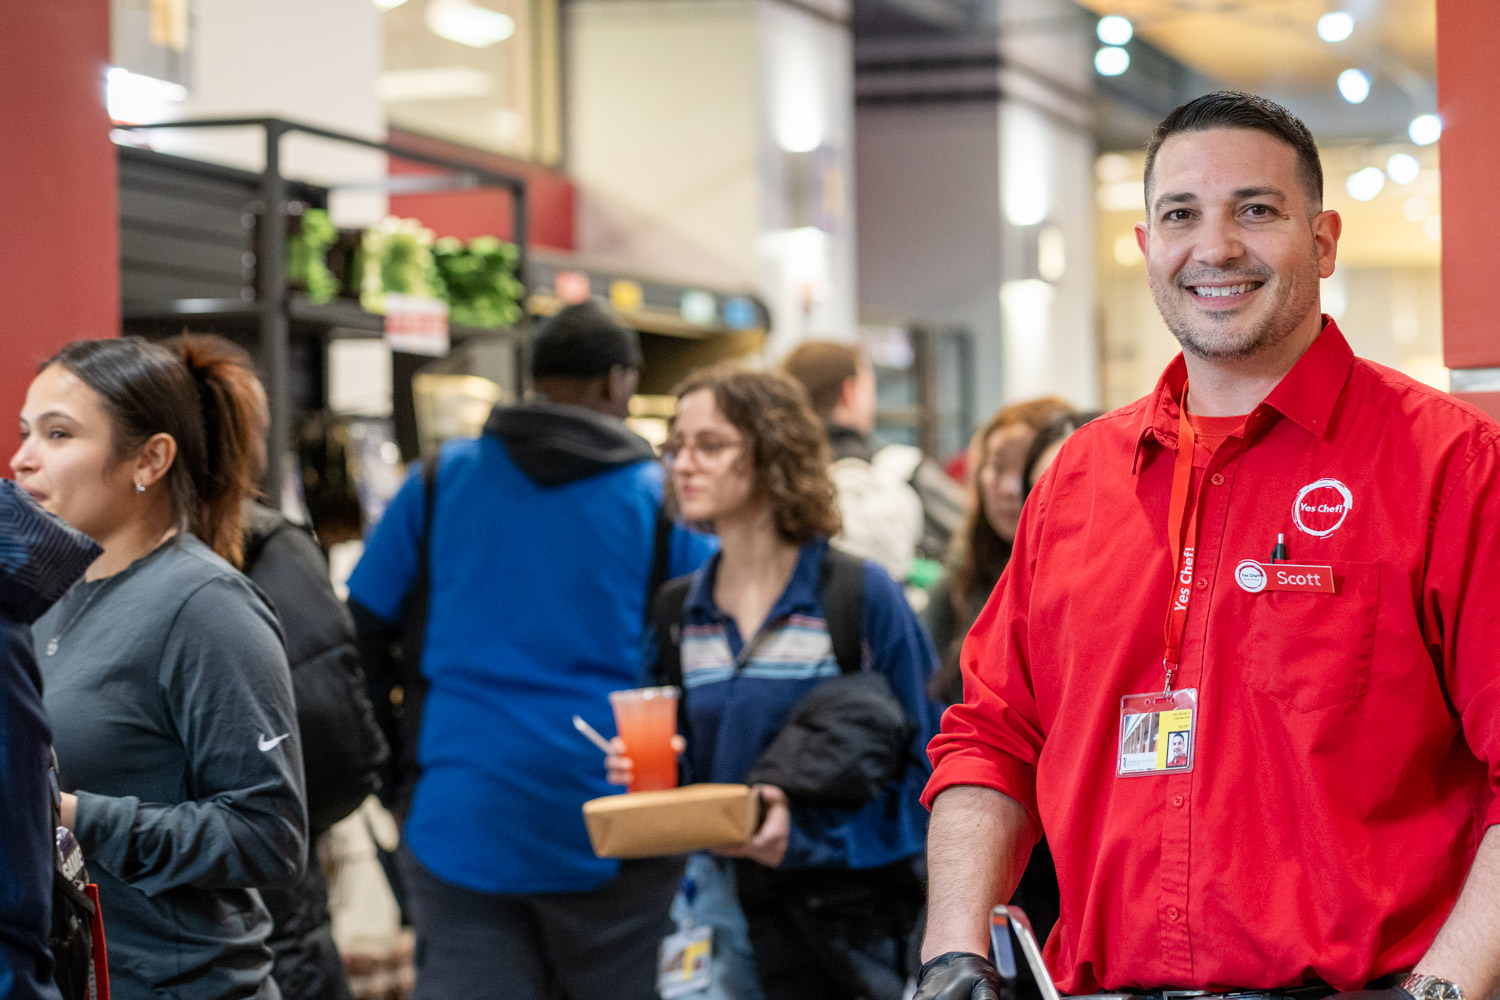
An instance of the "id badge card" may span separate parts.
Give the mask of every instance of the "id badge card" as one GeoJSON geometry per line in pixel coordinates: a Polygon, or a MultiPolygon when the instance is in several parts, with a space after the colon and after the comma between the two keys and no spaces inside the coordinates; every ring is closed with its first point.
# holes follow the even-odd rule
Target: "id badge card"
{"type": "Polygon", "coordinates": [[[1196,689],[1183,689],[1166,692],[1127,695],[1121,699],[1120,726],[1117,773],[1120,777],[1181,773],[1191,772],[1194,768],[1198,702],[1196,689]]]}
{"type": "Polygon", "coordinates": [[[657,985],[659,996],[664,1000],[687,996],[707,989],[712,983],[712,927],[705,925],[688,927],[664,938],[661,944],[657,985]]]}

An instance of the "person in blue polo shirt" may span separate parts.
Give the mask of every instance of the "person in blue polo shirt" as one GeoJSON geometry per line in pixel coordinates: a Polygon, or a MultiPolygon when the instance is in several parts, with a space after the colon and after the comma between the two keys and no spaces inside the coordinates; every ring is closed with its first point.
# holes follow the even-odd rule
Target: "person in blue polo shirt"
{"type": "MultiPolygon", "coordinates": [[[[663,474],[650,446],[623,425],[641,358],[636,340],[591,303],[566,308],[540,329],[532,346],[535,400],[494,410],[479,438],[446,444],[436,467],[431,496],[418,469],[394,498],[349,582],[351,604],[367,650],[380,648],[401,621],[414,588],[426,533],[425,637],[420,650],[421,697],[403,691],[407,734],[415,733],[412,792],[397,808],[404,844],[396,857],[417,937],[417,1000],[603,997],[644,1000],[655,996],[656,953],[682,869],[681,858],[618,862],[593,856],[581,812],[583,802],[610,793],[595,752],[570,725],[576,713],[600,730],[613,731],[609,691],[641,686],[644,670],[642,646],[654,553],[664,552],[669,575],[691,571],[712,552],[712,541],[662,520],[663,474]]],[[[387,694],[394,679],[378,657],[367,657],[366,670],[387,694]]]]}
{"type": "MultiPolygon", "coordinates": [[[[900,1000],[907,977],[916,970],[907,950],[924,895],[916,863],[925,846],[926,817],[918,796],[930,771],[924,747],[937,730],[938,712],[924,693],[938,661],[932,644],[895,581],[876,563],[828,551],[839,520],[825,434],[800,385],[780,373],[730,368],[696,374],[680,386],[672,436],[665,446],[676,503],[690,523],[711,523],[723,549],[690,579],[677,621],[656,638],[675,645],[686,710],[685,771],[693,781],[754,784],[766,806],[762,823],[749,841],[717,852],[721,859],[694,858],[689,873],[717,902],[701,914],[715,932],[716,988],[736,1000],[762,994],[769,1000],[900,1000]],[[891,762],[860,796],[830,794],[827,762],[857,743],[861,760],[882,754],[891,762]],[[860,607],[840,598],[843,559],[850,561],[860,607]],[[754,973],[739,962],[739,927],[747,926],[754,973]],[[847,691],[882,691],[877,703],[847,700],[847,691]],[[795,726],[811,738],[788,743],[783,736],[795,726]],[[861,681],[832,696],[829,688],[841,680],[861,681]],[[728,911],[737,892],[745,925],[728,911]],[[868,726],[852,725],[858,716],[877,720],[868,726]],[[839,642],[852,629],[858,641],[839,642]]],[[[632,770],[628,746],[617,740],[606,764],[612,781],[624,783],[632,770]]]]}

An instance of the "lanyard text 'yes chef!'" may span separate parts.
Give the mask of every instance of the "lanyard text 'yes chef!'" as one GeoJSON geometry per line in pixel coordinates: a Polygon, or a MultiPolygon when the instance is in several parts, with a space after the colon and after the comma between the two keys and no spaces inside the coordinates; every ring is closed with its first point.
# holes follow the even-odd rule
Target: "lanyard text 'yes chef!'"
{"type": "Polygon", "coordinates": [[[1174,575],[1165,627],[1165,649],[1164,660],[1165,678],[1164,695],[1170,695],[1179,663],[1193,587],[1199,529],[1200,497],[1191,496],[1195,435],[1186,410],[1187,389],[1185,385],[1179,410],[1179,436],[1174,466],[1168,518],[1168,532],[1174,575]]]}
{"type": "Polygon", "coordinates": [[[1191,496],[1195,435],[1186,411],[1187,388],[1185,384],[1179,408],[1179,434],[1173,472],[1168,523],[1173,575],[1165,627],[1164,686],[1160,692],[1126,695],[1121,699],[1120,732],[1116,774],[1123,777],[1192,772],[1196,758],[1197,689],[1173,690],[1194,586],[1201,498],[1191,496]]]}

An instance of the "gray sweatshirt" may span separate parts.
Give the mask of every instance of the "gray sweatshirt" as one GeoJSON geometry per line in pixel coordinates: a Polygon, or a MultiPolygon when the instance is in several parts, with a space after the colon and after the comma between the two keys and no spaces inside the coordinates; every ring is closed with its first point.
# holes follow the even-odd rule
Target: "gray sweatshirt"
{"type": "Polygon", "coordinates": [[[255,887],[290,884],[307,857],[302,761],[290,678],[275,616],[255,587],[192,535],[164,545],[113,577],[75,585],[32,629],[65,790],[79,794],[75,831],[100,890],[114,1000],[276,998],[267,939],[272,923],[255,887]]]}

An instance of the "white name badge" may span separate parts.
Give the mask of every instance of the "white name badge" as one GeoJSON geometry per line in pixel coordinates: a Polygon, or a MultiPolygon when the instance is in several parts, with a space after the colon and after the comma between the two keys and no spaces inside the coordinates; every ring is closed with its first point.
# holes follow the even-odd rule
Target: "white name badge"
{"type": "Polygon", "coordinates": [[[1121,699],[1117,776],[1125,777],[1191,772],[1196,764],[1195,744],[1198,701],[1196,688],[1129,695],[1121,699]]]}
{"type": "Polygon", "coordinates": [[[660,950],[657,990],[662,1000],[672,1000],[707,989],[712,983],[712,928],[706,925],[689,927],[672,934],[663,939],[660,950]]]}

